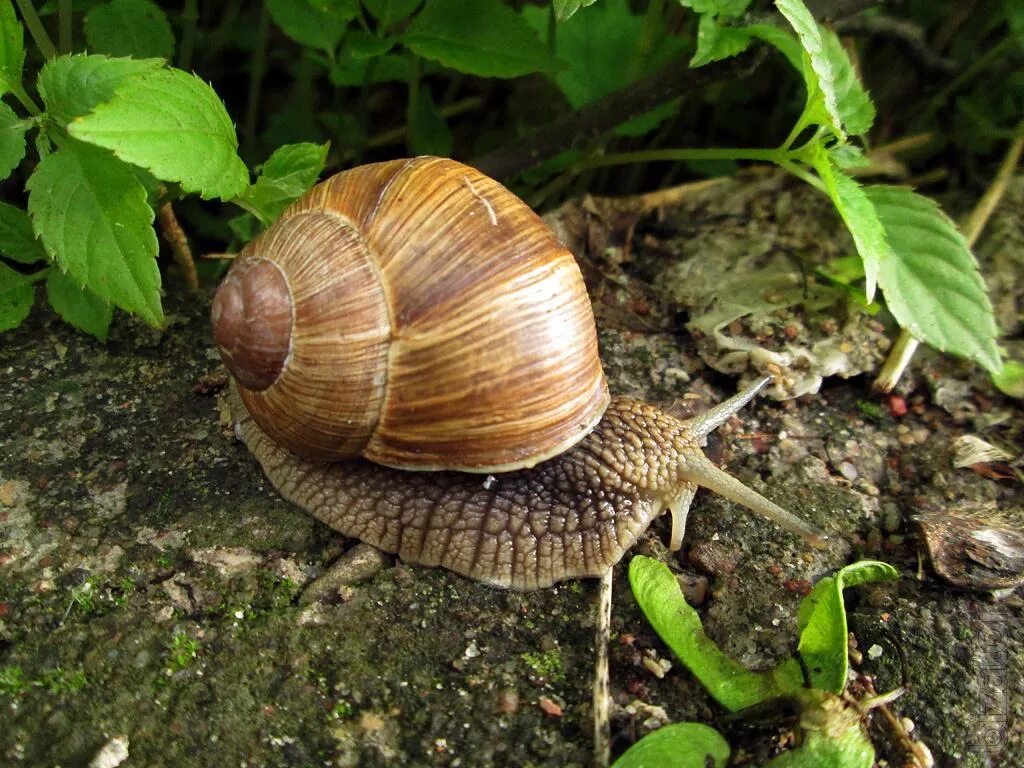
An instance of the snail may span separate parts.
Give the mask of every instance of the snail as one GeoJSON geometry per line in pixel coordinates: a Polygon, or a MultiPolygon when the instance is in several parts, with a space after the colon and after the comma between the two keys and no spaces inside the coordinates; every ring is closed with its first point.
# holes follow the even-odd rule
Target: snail
{"type": "Polygon", "coordinates": [[[497,182],[451,159],[421,157],[356,167],[318,184],[244,248],[215,294],[211,312],[215,342],[233,379],[228,400],[236,432],[281,494],[336,530],[417,564],[437,565],[490,584],[518,589],[542,588],[561,580],[604,575],[665,508],[672,511],[671,547],[681,547],[687,512],[699,485],[768,517],[819,547],[825,538],[813,528],[716,467],[700,450],[706,436],[754,397],[764,381],[686,422],[641,401],[609,395],[598,352],[591,304],[575,259],[533,211],[497,182]]]}

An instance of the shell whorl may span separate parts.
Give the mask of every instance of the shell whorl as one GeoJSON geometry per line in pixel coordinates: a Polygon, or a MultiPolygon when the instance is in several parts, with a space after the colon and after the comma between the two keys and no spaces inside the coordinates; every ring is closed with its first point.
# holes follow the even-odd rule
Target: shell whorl
{"type": "Polygon", "coordinates": [[[285,447],[314,461],[360,456],[394,467],[495,472],[530,466],[558,454],[580,440],[599,420],[610,400],[599,360],[591,306],[576,261],[532,211],[500,184],[455,161],[427,157],[362,166],[331,177],[291,206],[274,225],[245,248],[214,302],[215,335],[225,361],[240,382],[242,399],[260,427],[285,447]],[[267,291],[257,282],[276,283],[264,261],[273,264],[288,290],[267,291]],[[265,310],[270,331],[252,330],[265,310]]]}

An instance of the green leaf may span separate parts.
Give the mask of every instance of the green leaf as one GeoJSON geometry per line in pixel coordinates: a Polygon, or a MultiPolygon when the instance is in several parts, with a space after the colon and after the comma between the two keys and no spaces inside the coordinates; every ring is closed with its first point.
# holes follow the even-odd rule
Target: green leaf
{"type": "Polygon", "coordinates": [[[844,567],[834,575],[820,580],[809,595],[802,600],[798,613],[798,628],[800,632],[798,652],[810,679],[810,687],[838,694],[845,688],[848,669],[848,632],[843,593],[843,589],[868,582],[898,579],[898,572],[891,565],[877,561],[863,560],[844,567]]]}
{"type": "Polygon", "coordinates": [[[114,98],[96,108],[91,114],[76,119],[68,126],[69,133],[80,140],[112,150],[119,159],[146,169],[162,180],[178,182],[186,192],[197,192],[204,198],[230,198],[240,193],[249,183],[248,170],[237,154],[237,140],[234,127],[220,99],[211,87],[199,78],[179,70],[159,70],[140,78],[133,78],[117,89],[114,98]]]}
{"type": "MultiPolygon", "coordinates": [[[[625,0],[604,0],[601,4],[559,26],[556,41],[558,59],[567,63],[555,76],[555,81],[573,107],[578,108],[632,83],[635,79],[657,71],[682,56],[689,44],[681,38],[666,34],[656,36],[652,47],[634,67],[629,64],[630,59],[639,55],[636,42],[644,36],[645,19],[633,14],[625,0]]],[[[675,100],[637,117],[620,127],[618,132],[623,135],[637,135],[650,130],[662,120],[678,111],[679,101],[675,100]]],[[[523,9],[523,16],[539,34],[543,34],[548,20],[547,12],[539,7],[528,6],[523,9]]]]}
{"type": "Polygon", "coordinates": [[[363,4],[372,16],[378,20],[381,29],[386,31],[390,26],[396,22],[404,19],[413,13],[422,0],[363,0],[363,4]]]}
{"type": "Polygon", "coordinates": [[[59,269],[52,269],[48,271],[46,287],[48,302],[61,318],[76,328],[92,335],[101,341],[106,341],[109,327],[113,316],[113,306],[81,286],[59,269]]]}
{"type": "Polygon", "coordinates": [[[803,73],[803,51],[797,38],[784,29],[770,24],[755,24],[743,28],[750,36],[755,37],[769,44],[781,53],[798,73],[803,73]]]}
{"type": "Polygon", "coordinates": [[[65,126],[77,117],[87,115],[97,106],[113,98],[116,91],[130,81],[159,70],[164,62],[159,59],[143,59],[139,60],[123,58],[112,59],[102,55],[72,55],[54,58],[44,64],[38,77],[38,88],[46,106],[47,118],[65,126]]]}
{"type": "Polygon", "coordinates": [[[815,166],[825,183],[827,191],[851,234],[864,265],[866,301],[873,301],[877,282],[882,263],[893,258],[893,250],[887,238],[885,229],[873,204],[864,189],[850,177],[834,169],[825,155],[820,155],[815,166]]]}
{"type": "Polygon", "coordinates": [[[827,150],[831,162],[837,167],[844,170],[866,167],[870,165],[870,161],[865,157],[863,152],[860,147],[850,144],[835,144],[827,150]]]}
{"type": "Polygon", "coordinates": [[[820,28],[801,0],[775,0],[775,5],[795,30],[808,59],[809,67],[805,66],[803,70],[808,89],[808,103],[819,98],[823,113],[821,117],[839,139],[845,140],[846,136],[838,106],[832,64],[827,54],[820,28]]]}
{"type": "Polygon", "coordinates": [[[696,611],[685,602],[676,579],[665,565],[651,558],[636,555],[630,563],[629,576],[633,594],[649,622],[661,638],[718,702],[731,711],[737,711],[801,688],[803,684],[803,676],[796,659],[789,659],[770,672],[754,673],[728,657],[706,636],[696,611]]]}
{"type": "Polygon", "coordinates": [[[378,57],[387,53],[395,44],[394,40],[377,36],[357,29],[349,31],[345,36],[345,50],[356,60],[378,57]]]}
{"type": "Polygon", "coordinates": [[[33,281],[31,276],[24,275],[0,262],[0,331],[5,331],[18,327],[28,315],[33,305],[34,295],[33,281]]]}
{"type": "Polygon", "coordinates": [[[523,18],[499,0],[475,0],[469,13],[464,0],[428,0],[404,33],[404,44],[418,55],[464,73],[487,77],[509,78],[553,69],[554,63],[547,47],[523,18]]]}
{"type": "Polygon", "coordinates": [[[575,14],[581,7],[588,7],[594,4],[597,0],[552,0],[557,22],[565,22],[575,14]]]}
{"type": "Polygon", "coordinates": [[[26,211],[12,205],[0,202],[0,254],[6,257],[23,264],[31,264],[47,260],[47,256],[42,245],[33,232],[31,221],[26,211]]]}
{"type": "Polygon", "coordinates": [[[449,156],[452,152],[453,144],[452,134],[428,90],[421,88],[412,112],[407,117],[409,132],[409,145],[413,155],[449,156]]]}
{"type": "Polygon", "coordinates": [[[316,181],[325,165],[329,144],[303,143],[283,146],[277,149],[265,163],[256,182],[243,191],[234,201],[256,216],[265,226],[269,226],[289,204],[307,191],[316,181]]]}
{"type": "Polygon", "coordinates": [[[21,88],[22,74],[25,56],[22,27],[17,18],[11,0],[0,0],[0,95],[21,88]]]}
{"type": "Polygon", "coordinates": [[[730,748],[724,738],[713,728],[699,723],[686,722],[665,725],[650,733],[634,744],[615,761],[612,768],[724,768],[730,756],[730,748]]]}
{"type": "Polygon", "coordinates": [[[1024,47],[1024,5],[1018,0],[1003,0],[1003,12],[1009,26],[1011,32],[1017,40],[1019,46],[1024,47]]]}
{"type": "Polygon", "coordinates": [[[848,54],[836,34],[823,26],[820,30],[823,44],[823,51],[830,64],[836,101],[836,106],[846,132],[854,136],[866,134],[870,129],[875,119],[875,106],[860,81],[848,54]]]}
{"type": "Polygon", "coordinates": [[[340,55],[328,74],[332,84],[340,87],[351,86],[361,86],[366,83],[393,82],[410,82],[410,62],[411,54],[404,51],[403,55],[389,54],[369,59],[357,59],[344,53],[340,55]]]}
{"type": "Polygon", "coordinates": [[[26,144],[25,133],[32,125],[31,121],[21,120],[11,108],[4,102],[0,101],[0,180],[7,178],[10,174],[20,163],[25,156],[26,144]]]}
{"type": "Polygon", "coordinates": [[[978,265],[964,238],[935,202],[906,188],[878,185],[865,188],[885,231],[893,255],[881,262],[878,279],[889,309],[899,324],[915,338],[941,351],[971,359],[991,372],[998,372],[1001,364],[996,342],[997,327],[985,284],[978,271],[978,265]]]}
{"type": "Polygon", "coordinates": [[[288,37],[305,46],[316,48],[332,53],[344,35],[350,21],[358,15],[359,7],[357,0],[333,0],[329,2],[315,2],[311,0],[266,0],[266,7],[273,21],[288,37]]]}
{"type": "Polygon", "coordinates": [[[699,20],[696,51],[690,62],[691,68],[696,68],[712,62],[732,57],[742,52],[748,47],[751,36],[744,28],[721,27],[714,16],[710,14],[703,14],[699,20]]]}
{"type": "Polygon", "coordinates": [[[751,0],[679,0],[682,6],[692,8],[696,13],[719,15],[729,18],[737,17],[746,12],[751,0]]]}
{"type": "Polygon", "coordinates": [[[157,242],[152,226],[153,210],[146,202],[146,191],[130,168],[106,151],[76,142],[69,142],[43,160],[28,181],[28,208],[34,227],[50,258],[78,284],[86,287],[103,299],[139,316],[152,325],[160,325],[163,321],[160,299],[160,275],[156,264],[157,242]]]}
{"type": "Polygon", "coordinates": [[[1009,396],[1024,399],[1024,364],[1020,361],[1011,359],[1003,362],[1002,368],[999,372],[992,374],[992,380],[998,389],[1009,396]]]}
{"type": "Polygon", "coordinates": [[[93,51],[114,56],[128,56],[137,58],[158,57],[169,60],[173,57],[175,45],[174,35],[166,15],[157,5],[147,0],[112,0],[107,4],[94,7],[87,13],[84,22],[84,31],[89,46],[93,51]]]}

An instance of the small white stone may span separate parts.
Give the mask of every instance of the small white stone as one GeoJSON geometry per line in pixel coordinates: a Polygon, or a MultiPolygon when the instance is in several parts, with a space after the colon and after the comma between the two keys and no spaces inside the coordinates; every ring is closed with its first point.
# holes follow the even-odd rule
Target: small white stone
{"type": "Polygon", "coordinates": [[[116,768],[122,764],[129,756],[129,739],[125,736],[117,736],[110,739],[97,753],[89,763],[89,768],[116,768]]]}

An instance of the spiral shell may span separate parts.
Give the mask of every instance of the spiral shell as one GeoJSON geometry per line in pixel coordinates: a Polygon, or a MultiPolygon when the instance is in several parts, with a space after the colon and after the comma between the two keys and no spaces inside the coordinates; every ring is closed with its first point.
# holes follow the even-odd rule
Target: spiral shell
{"type": "Polygon", "coordinates": [[[535,214],[506,188],[469,167],[447,159],[424,157],[356,167],[326,180],[291,206],[273,226],[246,246],[217,291],[212,311],[215,338],[225,363],[238,382],[243,402],[259,426],[279,444],[308,459],[323,461],[361,456],[391,467],[496,472],[531,466],[566,450],[595,427],[610,399],[600,363],[591,305],[576,261],[535,214]]]}

